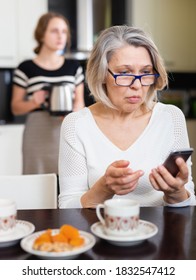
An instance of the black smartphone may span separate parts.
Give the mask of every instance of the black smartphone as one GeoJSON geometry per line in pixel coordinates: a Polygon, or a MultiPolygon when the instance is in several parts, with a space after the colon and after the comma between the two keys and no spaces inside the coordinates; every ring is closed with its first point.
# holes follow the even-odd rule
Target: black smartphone
{"type": "Polygon", "coordinates": [[[186,162],[187,161],[189,157],[190,157],[194,150],[193,148],[186,148],[188,149],[176,150],[172,152],[171,152],[163,164],[171,174],[175,177],[179,171],[179,169],[176,163],[175,164],[175,160],[179,157],[183,158],[186,162]]]}

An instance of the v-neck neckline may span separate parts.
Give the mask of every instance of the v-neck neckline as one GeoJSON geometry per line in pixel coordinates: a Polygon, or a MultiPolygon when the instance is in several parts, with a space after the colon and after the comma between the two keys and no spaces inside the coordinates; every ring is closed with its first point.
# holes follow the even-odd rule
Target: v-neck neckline
{"type": "Polygon", "coordinates": [[[93,115],[90,109],[89,108],[85,108],[88,110],[88,113],[93,124],[98,134],[106,143],[108,145],[111,147],[111,146],[116,150],[122,152],[120,153],[124,153],[128,151],[137,144],[146,132],[151,124],[152,121],[154,117],[154,115],[157,109],[157,102],[154,107],[148,123],[144,130],[142,132],[139,136],[127,149],[123,150],[113,143],[104,133],[97,124],[93,115]]]}

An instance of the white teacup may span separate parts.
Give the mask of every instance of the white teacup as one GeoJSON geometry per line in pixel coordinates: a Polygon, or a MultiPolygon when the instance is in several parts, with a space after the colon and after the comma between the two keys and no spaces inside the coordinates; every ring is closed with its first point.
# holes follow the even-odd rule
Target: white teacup
{"type": "Polygon", "coordinates": [[[129,236],[135,234],[137,231],[139,222],[140,206],[138,202],[130,199],[108,199],[110,200],[106,200],[103,204],[98,204],[96,208],[96,212],[97,216],[102,224],[105,232],[107,235],[118,236],[129,236]],[[101,208],[104,208],[104,218],[101,214],[101,208]]]}
{"type": "Polygon", "coordinates": [[[16,224],[16,220],[17,210],[16,204],[13,200],[7,199],[0,199],[0,236],[4,236],[13,232],[16,224]]]}

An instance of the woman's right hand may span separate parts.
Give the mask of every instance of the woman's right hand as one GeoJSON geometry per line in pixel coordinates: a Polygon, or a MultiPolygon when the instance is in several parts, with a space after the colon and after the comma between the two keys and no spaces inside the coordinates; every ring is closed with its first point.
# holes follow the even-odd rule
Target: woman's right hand
{"type": "Polygon", "coordinates": [[[133,191],[137,186],[139,178],[145,173],[141,170],[133,171],[129,166],[130,162],[125,160],[118,160],[109,165],[104,175],[81,197],[81,203],[82,207],[87,208],[95,208],[98,203],[103,203],[106,199],[110,199],[115,195],[124,195],[129,193],[133,191]]]}
{"type": "Polygon", "coordinates": [[[106,186],[108,191],[114,194],[120,195],[124,195],[129,193],[130,192],[131,192],[137,187],[138,181],[141,176],[145,173],[141,170],[133,171],[129,166],[130,162],[125,160],[120,160],[112,163],[107,169],[104,176],[106,186]]]}

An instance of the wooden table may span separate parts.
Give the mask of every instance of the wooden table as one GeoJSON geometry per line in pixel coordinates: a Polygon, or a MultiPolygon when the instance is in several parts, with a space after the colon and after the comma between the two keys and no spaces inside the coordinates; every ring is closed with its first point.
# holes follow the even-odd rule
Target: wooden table
{"type": "MultiPolygon", "coordinates": [[[[159,230],[157,234],[149,239],[137,245],[125,247],[118,247],[96,237],[97,242],[92,249],[80,255],[77,259],[90,260],[95,259],[103,260],[107,259],[114,260],[179,260],[177,259],[186,260],[196,259],[196,207],[190,206],[192,207],[175,208],[163,207],[145,207],[141,208],[140,219],[151,222],[157,225],[159,230]]],[[[59,228],[61,225],[66,223],[75,226],[81,230],[90,232],[90,226],[98,220],[94,209],[57,209],[53,210],[18,210],[18,219],[29,221],[35,225],[35,232],[49,228],[59,228]]],[[[21,248],[19,244],[13,246],[4,248],[0,248],[0,259],[8,260],[9,259],[37,259],[36,257],[25,252],[21,248]]]]}

